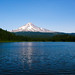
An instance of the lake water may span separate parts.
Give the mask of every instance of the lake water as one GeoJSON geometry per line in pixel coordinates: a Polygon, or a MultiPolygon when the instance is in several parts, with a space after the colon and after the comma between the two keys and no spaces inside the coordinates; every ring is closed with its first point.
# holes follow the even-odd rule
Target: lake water
{"type": "Polygon", "coordinates": [[[0,43],[0,75],[75,75],[75,43],[73,42],[10,42],[6,43],[0,43]]]}

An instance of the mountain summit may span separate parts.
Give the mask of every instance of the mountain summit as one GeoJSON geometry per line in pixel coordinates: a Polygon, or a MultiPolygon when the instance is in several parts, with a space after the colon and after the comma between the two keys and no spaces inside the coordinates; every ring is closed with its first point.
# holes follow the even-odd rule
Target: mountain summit
{"type": "Polygon", "coordinates": [[[38,27],[31,23],[27,23],[27,24],[22,26],[15,30],[12,30],[12,32],[55,32],[47,29],[46,29],[38,27]]]}

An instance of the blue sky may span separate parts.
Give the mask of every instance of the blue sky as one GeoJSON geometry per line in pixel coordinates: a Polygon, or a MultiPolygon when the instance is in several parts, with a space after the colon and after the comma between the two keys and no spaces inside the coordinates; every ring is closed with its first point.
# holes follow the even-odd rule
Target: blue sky
{"type": "Polygon", "coordinates": [[[45,28],[51,30],[63,32],[75,32],[75,0],[0,0],[0,28],[2,28],[6,30],[11,30],[16,29],[21,26],[29,22],[31,22],[37,26],[40,27],[45,28]]]}

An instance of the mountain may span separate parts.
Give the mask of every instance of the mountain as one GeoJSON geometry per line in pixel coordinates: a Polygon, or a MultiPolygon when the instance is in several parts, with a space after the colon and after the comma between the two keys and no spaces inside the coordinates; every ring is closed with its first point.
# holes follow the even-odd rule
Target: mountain
{"type": "Polygon", "coordinates": [[[55,32],[47,29],[46,29],[38,27],[31,23],[27,23],[26,25],[22,26],[15,30],[10,31],[13,32],[53,32],[51,33],[55,32]]]}

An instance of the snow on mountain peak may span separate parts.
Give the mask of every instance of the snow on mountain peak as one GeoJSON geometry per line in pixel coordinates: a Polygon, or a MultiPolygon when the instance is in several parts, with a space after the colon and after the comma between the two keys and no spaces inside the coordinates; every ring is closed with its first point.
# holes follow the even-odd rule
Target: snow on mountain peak
{"type": "Polygon", "coordinates": [[[27,24],[22,26],[15,30],[12,30],[12,32],[53,32],[55,31],[51,31],[43,28],[38,27],[31,23],[27,23],[27,24]]]}

